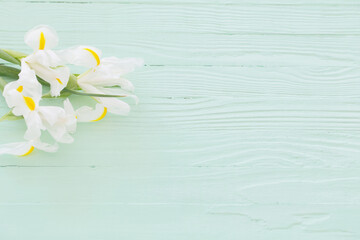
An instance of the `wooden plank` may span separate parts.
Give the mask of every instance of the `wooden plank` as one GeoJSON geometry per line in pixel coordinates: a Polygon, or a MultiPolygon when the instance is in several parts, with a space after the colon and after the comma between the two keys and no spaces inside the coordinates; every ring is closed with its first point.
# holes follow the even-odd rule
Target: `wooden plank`
{"type": "MultiPolygon", "coordinates": [[[[75,138],[76,142],[70,146],[62,144],[61,153],[63,157],[59,160],[56,154],[35,153],[26,164],[83,166],[117,164],[120,156],[132,159],[133,163],[138,165],[138,158],[155,159],[148,164],[157,164],[172,159],[199,165],[211,166],[259,164],[294,166],[301,164],[308,166],[321,166],[334,165],[339,166],[356,164],[353,160],[354,155],[359,154],[358,135],[360,111],[358,93],[360,88],[358,79],[360,73],[357,68],[326,67],[320,68],[269,68],[199,67],[185,68],[179,67],[146,67],[128,77],[137,85],[137,93],[140,98],[140,105],[136,106],[128,117],[120,117],[108,115],[106,119],[96,124],[80,124],[75,138]],[[119,136],[109,144],[106,137],[119,136]],[[82,158],[91,153],[92,160],[82,158]],[[275,162],[265,162],[269,158],[275,162]],[[337,163],[338,156],[343,160],[337,163]],[[182,151],[178,151],[180,142],[182,151]],[[237,159],[246,159],[243,163],[237,159]],[[323,163],[322,158],[329,159],[323,163]],[[43,162],[44,158],[51,160],[43,162]],[[83,142],[90,144],[84,146],[83,142]]],[[[3,135],[8,137],[0,143],[20,141],[25,129],[24,123],[20,122],[2,122],[0,128],[3,135]]],[[[23,160],[14,161],[13,157],[2,157],[2,165],[23,164],[23,160]]],[[[79,106],[79,98],[72,98],[75,105],[79,106]]],[[[5,113],[8,109],[1,104],[1,112],[5,113]]]]}
{"type": "MultiPolygon", "coordinates": [[[[359,128],[359,109],[358,98],[339,98],[325,97],[321,98],[297,97],[281,97],[277,98],[259,97],[243,98],[221,97],[211,98],[213,97],[189,98],[185,97],[173,98],[163,98],[142,98],[142,104],[133,107],[132,117],[122,118],[120,122],[115,116],[107,120],[107,123],[115,127],[130,128],[135,131],[147,131],[151,132],[156,131],[160,128],[175,128],[179,130],[188,129],[207,131],[206,129],[224,130],[239,129],[274,128],[323,129],[340,129],[349,130],[359,128]]],[[[104,131],[110,133],[112,130],[105,126],[104,131]]]]}
{"type": "MultiPolygon", "coordinates": [[[[358,221],[359,217],[360,121],[359,18],[358,14],[360,4],[359,0],[224,0],[183,0],[138,0],[131,2],[110,0],[34,1],[27,0],[11,1],[0,1],[3,12],[2,21],[10,24],[0,27],[0,46],[30,52],[23,42],[23,35],[26,30],[39,23],[49,23],[59,30],[61,48],[77,44],[90,44],[102,48],[105,56],[133,56],[144,57],[148,66],[130,75],[141,101],[127,117],[109,116],[97,123],[79,124],[74,144],[62,145],[59,153],[52,154],[36,151],[27,158],[0,156],[0,239],[90,239],[198,239],[217,240],[254,239],[258,240],[281,239],[322,240],[359,239],[358,221]]],[[[26,127],[22,121],[0,123],[0,143],[20,141],[26,127]]],[[[4,100],[0,97],[0,113],[7,111],[4,100]]],[[[75,103],[80,98],[71,98],[75,103]]]]}
{"type": "MultiPolygon", "coordinates": [[[[345,5],[340,8],[336,5],[323,6],[319,5],[300,6],[286,5],[237,5],[233,6],[223,5],[216,6],[210,5],[167,5],[161,4],[157,5],[149,4],[116,4],[110,5],[101,3],[83,4],[64,4],[60,2],[50,3],[32,2],[28,3],[20,2],[6,3],[6,10],[0,15],[0,21],[4,22],[16,15],[28,20],[21,24],[14,25],[10,30],[17,31],[25,31],[40,23],[45,23],[53,26],[59,31],[80,31],[84,33],[95,31],[118,31],[123,34],[134,33],[201,33],[224,34],[351,34],[360,34],[360,5],[355,6],[345,5]],[[33,8],[33,11],[28,11],[27,8],[33,8]],[[60,23],[57,19],[62,19],[60,23]]],[[[5,24],[0,31],[9,30],[5,24]]]]}
{"type": "MultiPolygon", "coordinates": [[[[182,146],[183,152],[182,159],[190,158],[195,146],[202,150],[206,146],[224,144],[224,146],[208,153],[198,152],[202,157],[196,163],[208,160],[216,164],[223,164],[221,160],[224,152],[233,152],[227,158],[236,159],[240,156],[246,159],[253,157],[234,149],[248,149],[250,153],[258,152],[256,142],[249,144],[246,139],[252,142],[256,139],[263,144],[270,144],[267,149],[277,149],[282,153],[281,146],[288,146],[290,138],[294,148],[306,147],[300,152],[306,152],[309,145],[314,144],[314,150],[305,156],[298,152],[287,157],[291,158],[301,156],[301,161],[311,163],[319,147],[334,146],[334,150],[330,151],[331,155],[338,156],[338,146],[348,138],[353,139],[343,147],[349,152],[347,159],[351,160],[354,154],[358,154],[357,133],[359,126],[359,102],[357,93],[360,87],[358,81],[359,72],[357,68],[326,67],[322,68],[272,68],[196,67],[184,69],[179,67],[147,67],[129,77],[134,80],[140,100],[140,106],[134,106],[130,116],[126,117],[109,116],[97,124],[80,124],[75,143],[71,146],[62,145],[62,152],[70,160],[74,156],[81,159],[89,147],[83,147],[82,142],[91,140],[90,149],[98,149],[94,155],[94,165],[105,154],[111,163],[118,160],[111,156],[125,155],[133,159],[150,155],[157,159],[159,154],[165,159],[171,159],[180,142],[189,142],[182,146]],[[114,128],[120,137],[109,147],[103,144],[108,136],[114,135],[114,128]],[[173,135],[170,142],[164,145],[163,140],[169,134],[173,135]],[[117,144],[126,144],[119,153],[117,148],[117,144]],[[307,133],[319,129],[323,131],[314,135],[307,133]],[[277,136],[279,141],[273,145],[269,143],[277,136]],[[93,136],[88,136],[87,129],[91,129],[93,136]],[[210,139],[200,144],[196,143],[202,139],[210,139]],[[103,139],[100,143],[96,138],[101,135],[103,139]],[[106,148],[107,154],[99,150],[106,148]],[[305,145],[299,144],[301,138],[305,145]],[[215,141],[220,135],[222,140],[215,141]],[[348,135],[350,130],[356,133],[348,135]],[[323,139],[316,136],[325,135],[323,139]],[[132,152],[139,148],[143,150],[132,152]],[[238,145],[242,141],[245,145],[238,145]],[[294,129],[298,130],[295,134],[294,129]]],[[[0,127],[4,135],[9,136],[4,142],[19,141],[26,127],[20,122],[3,122],[0,127]]],[[[34,159],[46,157],[57,159],[56,155],[41,154],[34,156],[34,159]]],[[[4,165],[13,163],[13,158],[8,157],[9,161],[4,161],[4,165]]],[[[7,112],[6,107],[2,105],[2,113],[7,112]]],[[[53,164],[64,164],[63,159],[53,164]]],[[[67,161],[65,165],[79,164],[67,161]]],[[[264,155],[269,155],[269,151],[264,151],[264,155]]],[[[274,158],[279,157],[275,151],[274,158]]],[[[75,97],[74,102],[81,99],[75,97]]],[[[315,158],[321,159],[321,155],[315,158]]],[[[287,159],[282,155],[281,159],[287,159]]]]}
{"type": "Polygon", "coordinates": [[[0,219],[0,226],[4,230],[0,233],[1,237],[10,237],[15,240],[22,240],[23,236],[40,239],[87,239],[91,240],[119,238],[132,239],[165,239],[169,236],[176,240],[194,238],[216,240],[220,238],[227,239],[251,238],[256,239],[285,239],[289,233],[299,239],[311,239],[315,236],[320,240],[357,239],[360,234],[355,221],[349,219],[356,219],[360,211],[358,205],[290,205],[232,206],[214,206],[213,208],[188,204],[181,205],[163,204],[156,205],[146,204],[128,204],[119,205],[59,205],[24,205],[4,206],[0,207],[0,213],[7,218],[0,219]]]}
{"type": "Polygon", "coordinates": [[[185,239],[191,236],[207,237],[207,239],[217,239],[219,235],[230,240],[244,236],[260,237],[265,235],[278,238],[288,231],[295,235],[308,238],[315,235],[322,239],[335,239],[342,238],[355,239],[360,234],[355,221],[345,221],[344,218],[357,218],[360,210],[358,204],[359,194],[356,190],[359,183],[358,169],[274,168],[222,168],[167,168],[155,166],[148,168],[128,168],[122,167],[113,168],[0,168],[0,183],[3,196],[0,202],[0,213],[7,218],[0,218],[1,236],[19,239],[25,235],[32,238],[48,238],[58,232],[55,239],[76,238],[94,239],[117,236],[137,239],[146,238],[159,238],[173,234],[175,239],[185,239]],[[9,178],[17,187],[17,191],[13,191],[13,186],[9,186],[9,178]]]}
{"type": "Polygon", "coordinates": [[[218,66],[204,67],[189,66],[187,67],[175,67],[167,66],[159,67],[153,66],[142,68],[127,76],[136,85],[136,94],[142,98],[143,96],[176,98],[213,97],[223,97],[225,96],[234,98],[238,97],[242,98],[263,97],[305,97],[313,99],[327,97],[338,98],[349,97],[358,98],[360,90],[360,69],[357,67],[225,67],[218,66]]]}
{"type": "MultiPolygon", "coordinates": [[[[70,145],[61,144],[60,154],[49,154],[41,152],[37,152],[27,158],[14,158],[10,156],[1,156],[1,165],[66,166],[122,166],[128,165],[137,166],[194,166],[202,167],[217,166],[252,167],[261,166],[284,167],[360,167],[356,160],[360,150],[359,119],[359,110],[354,108],[348,110],[343,108],[347,105],[340,101],[337,105],[333,102],[325,101],[320,105],[319,101],[305,102],[301,109],[298,104],[285,99],[288,105],[274,106],[274,101],[270,101],[266,106],[263,101],[256,104],[243,102],[242,104],[234,102],[232,108],[221,106],[215,106],[207,108],[191,107],[194,103],[189,102],[185,105],[173,104],[169,103],[157,106],[153,103],[143,104],[141,109],[133,111],[129,117],[120,117],[110,116],[98,123],[79,124],[74,143],[70,145]]],[[[3,122],[0,126],[0,130],[6,138],[2,138],[0,143],[20,141],[25,129],[24,122],[3,122]]]]}
{"type": "MultiPolygon", "coordinates": [[[[281,205],[302,204],[306,205],[323,204],[356,205],[360,196],[359,192],[354,191],[350,197],[346,193],[350,190],[356,190],[359,183],[358,168],[313,168],[303,169],[296,167],[288,167],[284,168],[267,166],[247,167],[212,167],[208,168],[190,167],[177,167],[148,165],[140,166],[129,166],[126,158],[123,163],[107,167],[80,168],[72,167],[68,168],[46,167],[0,167],[2,196],[0,206],[9,205],[73,205],[122,205],[129,203],[136,205],[146,204],[159,205],[167,203],[171,205],[179,205],[186,204],[193,205],[214,206],[213,213],[223,208],[221,204],[233,205],[277,204],[281,205]],[[12,187],[7,179],[18,186],[15,193],[12,187]],[[63,195],[58,191],[68,189],[68,195],[63,195]],[[300,194],[307,189],[308,194],[304,195],[300,194]],[[136,190],[131,190],[132,186],[136,186],[136,190]],[[335,195],[328,197],[331,192],[335,195]],[[148,194],[152,192],[157,194],[148,194]]],[[[141,159],[144,163],[147,159],[141,159]]]]}
{"type": "MultiPolygon", "coordinates": [[[[60,36],[70,36],[61,38],[61,47],[70,47],[77,43],[93,45],[103,50],[105,56],[132,57],[144,57],[146,64],[153,65],[194,66],[214,65],[227,66],[357,66],[360,60],[360,36],[311,36],[291,35],[286,37],[279,35],[229,35],[201,34],[189,36],[182,34],[124,34],[106,30],[102,32],[86,32],[60,33],[60,36]]],[[[23,32],[10,32],[0,39],[0,47],[29,52],[28,47],[23,44],[23,32]]]]}
{"type": "MultiPolygon", "coordinates": [[[[239,67],[219,66],[203,67],[191,66],[185,67],[163,66],[145,66],[128,75],[127,78],[132,81],[135,86],[135,94],[139,96],[140,100],[145,97],[172,98],[225,97],[241,98],[264,97],[288,98],[303,97],[314,99],[318,98],[329,97],[338,99],[343,97],[352,98],[358,98],[360,89],[360,69],[357,67],[239,67]]],[[[80,74],[83,71],[73,71],[80,74]]]]}
{"type": "Polygon", "coordinates": [[[73,5],[78,4],[92,4],[96,3],[107,4],[150,4],[189,4],[205,4],[238,5],[303,5],[337,5],[341,6],[346,5],[359,5],[359,2],[356,0],[257,0],[255,1],[249,0],[193,0],[135,0],[131,1],[127,0],[1,0],[6,3],[13,2],[41,3],[54,3],[69,4],[73,5]]]}

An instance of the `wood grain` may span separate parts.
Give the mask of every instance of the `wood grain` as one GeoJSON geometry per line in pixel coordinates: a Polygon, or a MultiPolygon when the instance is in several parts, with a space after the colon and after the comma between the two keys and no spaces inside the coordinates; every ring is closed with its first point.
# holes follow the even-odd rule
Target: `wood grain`
{"type": "MultiPolygon", "coordinates": [[[[102,48],[103,56],[144,57],[147,65],[127,77],[134,82],[140,102],[127,117],[108,116],[98,123],[79,124],[74,144],[62,145],[57,155],[36,151],[26,159],[0,155],[0,238],[13,240],[34,239],[87,239],[91,240],[136,239],[194,239],[319,240],[360,239],[358,227],[360,208],[359,176],[360,162],[360,67],[360,2],[356,0],[141,0],[128,1],[108,0],[72,0],[68,1],[46,0],[1,0],[0,47],[30,52],[23,42],[23,35],[30,28],[43,22],[57,29],[60,39],[59,49],[78,44],[87,44],[102,48]]],[[[0,144],[20,140],[25,130],[24,121],[0,122],[0,144]]],[[[77,106],[94,103],[72,96],[71,101],[77,106]]],[[[0,114],[7,112],[3,97],[0,97],[0,114]]],[[[56,99],[42,104],[60,103],[61,99],[56,99]]]]}
{"type": "Polygon", "coordinates": [[[37,24],[46,23],[55,27],[60,32],[65,31],[108,32],[104,37],[108,37],[111,31],[119,31],[123,35],[130,33],[181,33],[202,34],[206,33],[217,34],[306,34],[325,35],[360,34],[359,24],[360,20],[359,12],[360,6],[345,5],[340,8],[336,5],[310,5],[306,6],[300,5],[247,5],[241,4],[229,7],[225,4],[211,5],[200,4],[194,5],[172,4],[109,4],[105,4],[101,1],[97,3],[81,4],[64,4],[60,2],[51,3],[47,2],[34,2],[26,3],[12,2],[6,4],[6,9],[0,17],[0,21],[5,21],[15,15],[20,15],[27,19],[26,23],[12,27],[13,31],[23,32],[37,24]],[[37,11],[27,11],[29,7],[37,9],[37,11]],[[36,12],[43,12],[43,14],[36,14],[36,12]],[[89,16],[89,12],[95,14],[89,16]],[[66,18],[62,17],[66,12],[66,18]],[[62,19],[60,23],[57,19],[62,19]]]}
{"type": "MultiPolygon", "coordinates": [[[[97,124],[79,124],[75,143],[71,145],[61,145],[61,156],[37,152],[26,163],[23,158],[2,157],[3,166],[11,165],[56,166],[123,166],[127,164],[146,167],[152,171],[161,166],[178,166],[221,167],[226,166],[253,167],[257,166],[288,167],[332,167],[349,168],[358,167],[359,163],[356,157],[359,153],[359,110],[354,109],[352,104],[337,100],[329,101],[330,97],[320,101],[302,99],[302,104],[292,99],[258,99],[251,101],[239,98],[211,100],[201,99],[154,99],[146,98],[126,119],[110,116],[97,124]]],[[[1,131],[8,138],[0,140],[3,142],[20,141],[25,129],[24,122],[2,122],[1,131]]]]}
{"type": "Polygon", "coordinates": [[[98,3],[114,5],[115,4],[142,4],[147,3],[154,4],[175,4],[173,3],[182,4],[207,4],[211,3],[216,4],[246,5],[309,5],[342,5],[359,5],[359,2],[356,0],[258,0],[254,1],[250,0],[196,0],[155,0],[136,0],[132,1],[116,0],[2,0],[2,2],[18,2],[25,3],[23,2],[34,3],[51,3],[72,4],[70,5],[79,4],[89,4],[98,3]]]}
{"type": "Polygon", "coordinates": [[[341,238],[356,239],[359,235],[356,223],[349,221],[337,221],[335,219],[356,218],[359,213],[358,200],[360,194],[348,196],[349,190],[355,190],[353,185],[359,183],[358,170],[301,169],[257,168],[250,169],[172,168],[161,168],[154,172],[143,171],[140,167],[103,168],[13,168],[1,169],[1,179],[11,179],[19,187],[17,192],[2,182],[1,187],[5,197],[1,200],[0,209],[2,216],[10,216],[5,219],[0,219],[0,223],[3,227],[2,235],[18,239],[25,235],[33,237],[46,238],[57,232],[55,239],[68,238],[84,238],[91,239],[119,237],[154,238],[161,238],[170,234],[174,235],[173,239],[185,239],[192,237],[215,239],[220,236],[226,239],[236,239],[240,237],[249,237],[263,239],[282,236],[290,232],[299,238],[310,239],[315,236],[321,239],[336,239],[341,238]],[[142,176],[133,174],[140,171],[142,176]],[[140,227],[142,232],[136,233],[140,227]]]}
{"type": "Polygon", "coordinates": [[[295,98],[299,97],[315,99],[320,98],[327,97],[335,99],[340,99],[344,97],[351,98],[356,102],[358,98],[360,89],[360,69],[357,67],[248,67],[214,66],[189,66],[185,67],[167,66],[148,66],[137,71],[128,76],[133,81],[136,86],[136,93],[141,96],[159,97],[178,98],[182,97],[186,98],[211,97],[215,99],[219,97],[244,98],[251,99],[255,97],[295,98]]]}
{"type": "MultiPolygon", "coordinates": [[[[91,32],[85,35],[75,31],[70,38],[64,38],[62,42],[62,48],[69,47],[76,42],[81,42],[101,48],[106,56],[116,55],[120,57],[143,57],[148,65],[185,66],[202,66],[207,65],[230,66],[351,66],[357,66],[360,60],[360,36],[301,36],[293,35],[285,37],[280,35],[267,35],[263,36],[253,35],[231,35],[201,34],[192,35],[190,39],[182,34],[166,34],[166,38],[161,34],[128,34],[124,35],[120,32],[107,32],[103,33],[91,32]],[[104,38],[104,34],[109,37],[104,38]]],[[[0,44],[5,48],[15,49],[26,52],[31,52],[23,43],[23,33],[10,32],[0,40],[0,44]]]]}

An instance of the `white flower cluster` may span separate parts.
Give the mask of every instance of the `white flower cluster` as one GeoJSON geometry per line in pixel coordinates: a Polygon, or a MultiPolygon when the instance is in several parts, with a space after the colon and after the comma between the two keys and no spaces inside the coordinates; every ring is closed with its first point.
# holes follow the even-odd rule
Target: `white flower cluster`
{"type": "Polygon", "coordinates": [[[90,46],[79,46],[60,51],[51,50],[58,44],[58,38],[56,32],[48,26],[41,25],[30,30],[25,36],[25,43],[35,51],[31,55],[17,58],[21,63],[21,69],[18,80],[7,83],[4,88],[3,95],[13,115],[24,117],[27,129],[24,135],[25,141],[7,144],[0,146],[0,154],[11,154],[21,156],[25,156],[31,153],[34,149],[38,149],[49,152],[54,152],[58,150],[58,143],[70,143],[74,141],[72,135],[76,129],[77,122],[87,122],[100,120],[109,112],[114,114],[125,115],[131,110],[129,105],[113,96],[133,97],[137,100],[136,96],[132,95],[134,88],[131,82],[122,76],[143,65],[143,60],[134,58],[119,59],[115,57],[101,58],[101,50],[90,46]],[[72,76],[76,80],[72,90],[81,91],[97,101],[96,107],[92,108],[85,106],[75,110],[67,97],[64,102],[64,107],[52,106],[41,106],[42,92],[42,83],[50,86],[50,96],[59,97],[66,89],[72,76]],[[76,76],[71,74],[67,64],[88,67],[88,71],[76,76]],[[47,131],[55,141],[50,144],[41,140],[42,131],[47,131]],[[38,80],[37,76],[43,80],[38,80]]]}

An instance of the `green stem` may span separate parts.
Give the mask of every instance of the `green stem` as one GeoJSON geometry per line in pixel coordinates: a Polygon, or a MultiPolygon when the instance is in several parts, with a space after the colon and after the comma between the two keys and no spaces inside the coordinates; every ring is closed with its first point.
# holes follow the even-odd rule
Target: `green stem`
{"type": "Polygon", "coordinates": [[[76,91],[70,89],[64,88],[64,90],[69,92],[73,94],[85,96],[96,97],[128,97],[125,95],[115,95],[101,94],[91,93],[87,93],[76,91]]]}
{"type": "Polygon", "coordinates": [[[0,90],[3,91],[5,86],[7,83],[4,79],[0,77],[0,90]]]}
{"type": "Polygon", "coordinates": [[[21,64],[20,60],[14,57],[2,49],[0,49],[0,58],[6,61],[10,62],[14,64],[19,65],[21,64]]]}

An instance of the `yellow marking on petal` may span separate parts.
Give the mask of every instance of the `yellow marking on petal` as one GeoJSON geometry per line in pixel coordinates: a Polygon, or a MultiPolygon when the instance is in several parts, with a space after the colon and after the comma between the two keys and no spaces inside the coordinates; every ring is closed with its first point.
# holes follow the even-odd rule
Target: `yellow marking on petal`
{"type": "Polygon", "coordinates": [[[84,50],[86,50],[90,52],[93,56],[97,62],[97,65],[101,64],[100,63],[100,59],[97,53],[91,49],[87,48],[84,48],[84,50]]]}
{"type": "Polygon", "coordinates": [[[34,146],[31,146],[31,149],[30,147],[29,151],[22,155],[18,155],[21,157],[26,156],[33,152],[34,148],[34,146]]]}
{"type": "Polygon", "coordinates": [[[23,86],[19,86],[16,90],[21,93],[23,90],[23,86]]]}
{"type": "Polygon", "coordinates": [[[108,108],[104,107],[104,110],[101,116],[98,118],[94,120],[91,121],[94,122],[95,122],[100,120],[104,118],[107,113],[107,109],[108,108]]]}
{"type": "Polygon", "coordinates": [[[63,85],[62,81],[58,78],[56,78],[57,81],[62,85],[63,85]]]}
{"type": "Polygon", "coordinates": [[[43,31],[42,33],[41,31],[39,45],[39,50],[44,50],[46,41],[44,35],[43,31]]]}
{"type": "Polygon", "coordinates": [[[23,96],[25,102],[27,106],[31,111],[35,110],[35,104],[34,100],[30,97],[27,97],[23,96]]]}

